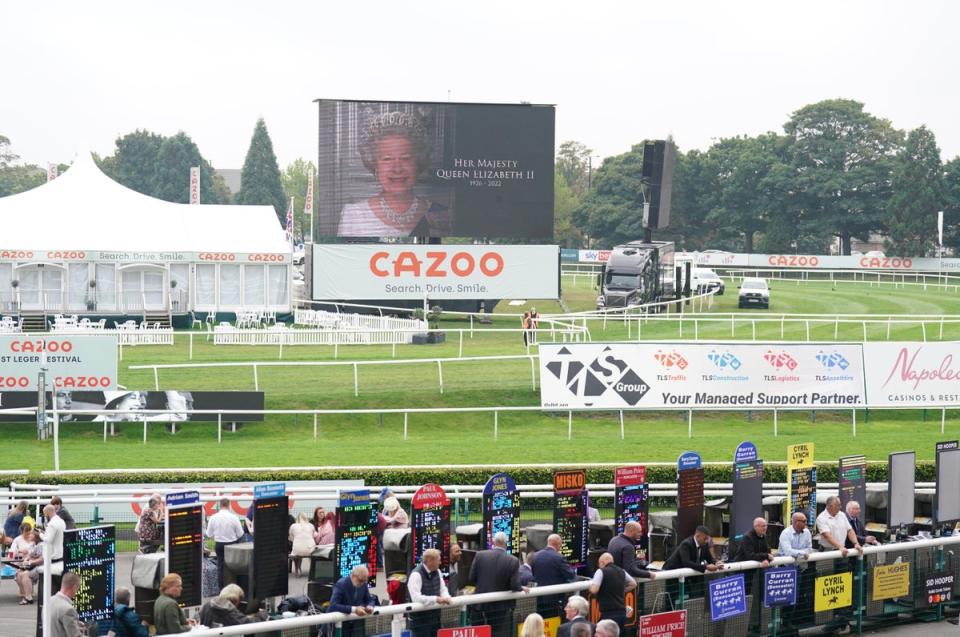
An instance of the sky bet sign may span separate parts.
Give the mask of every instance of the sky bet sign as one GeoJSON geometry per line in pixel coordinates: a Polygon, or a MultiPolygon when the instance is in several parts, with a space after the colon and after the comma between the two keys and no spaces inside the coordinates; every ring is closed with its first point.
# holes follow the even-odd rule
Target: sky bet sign
{"type": "Polygon", "coordinates": [[[605,409],[726,406],[733,407],[832,407],[849,408],[865,405],[863,358],[859,344],[813,343],[751,344],[705,343],[578,343],[558,344],[542,343],[540,347],[541,373],[541,405],[546,408],[584,408],[605,409]]]}

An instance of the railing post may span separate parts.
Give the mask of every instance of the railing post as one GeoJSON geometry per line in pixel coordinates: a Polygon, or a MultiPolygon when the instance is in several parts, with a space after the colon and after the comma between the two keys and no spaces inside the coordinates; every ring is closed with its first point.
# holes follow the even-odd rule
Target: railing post
{"type": "Polygon", "coordinates": [[[315,443],[318,438],[318,414],[314,413],[313,416],[313,436],[315,443]]]}
{"type": "Polygon", "coordinates": [[[852,409],[852,434],[855,438],[857,434],[857,430],[856,428],[857,422],[856,409],[852,409]]]}
{"type": "Polygon", "coordinates": [[[408,439],[408,418],[409,412],[404,411],[404,415],[403,434],[403,439],[406,440],[408,439]]]}
{"type": "Polygon", "coordinates": [[[463,357],[463,331],[461,328],[459,331],[458,329],[459,337],[459,344],[458,357],[461,358],[463,357]]]}
{"type": "MultiPolygon", "coordinates": [[[[54,399],[53,420],[53,434],[54,456],[54,470],[58,475],[60,471],[60,461],[59,438],[59,413],[56,407],[56,402],[54,399]]],[[[40,406],[41,410],[44,406],[40,406]]]]}
{"type": "Polygon", "coordinates": [[[157,366],[154,366],[153,370],[154,374],[155,385],[155,389],[159,391],[159,385],[158,370],[157,366]]]}
{"type": "Polygon", "coordinates": [[[530,355],[529,359],[531,364],[531,375],[532,391],[536,393],[536,367],[534,357],[530,355]]]}
{"type": "Polygon", "coordinates": [[[222,412],[217,414],[218,430],[218,444],[220,444],[222,440],[222,412]]]}
{"type": "Polygon", "coordinates": [[[692,438],[693,429],[692,426],[692,410],[688,410],[688,438],[692,438]]]}
{"type": "Polygon", "coordinates": [[[572,411],[568,411],[568,440],[572,440],[572,411]]]}
{"type": "Polygon", "coordinates": [[[945,425],[946,411],[946,407],[942,408],[941,419],[941,428],[940,433],[943,434],[945,433],[945,425]]]}
{"type": "Polygon", "coordinates": [[[189,353],[188,358],[189,360],[193,360],[193,346],[194,342],[193,339],[193,335],[192,331],[189,335],[189,353]]]}
{"type": "Polygon", "coordinates": [[[494,411],[494,440],[498,440],[498,411],[494,411]]]}
{"type": "Polygon", "coordinates": [[[773,413],[774,436],[777,437],[778,435],[778,410],[774,408],[773,413]]]}
{"type": "Polygon", "coordinates": [[[253,369],[254,383],[255,387],[255,391],[259,391],[258,366],[255,363],[252,365],[253,369]]]}
{"type": "Polygon", "coordinates": [[[619,414],[620,436],[621,440],[625,440],[625,432],[624,417],[623,410],[619,410],[619,414]]]}
{"type": "Polygon", "coordinates": [[[442,363],[440,359],[437,359],[438,369],[438,376],[440,392],[442,394],[444,393],[443,384],[442,363]]]}
{"type": "Polygon", "coordinates": [[[355,397],[359,396],[358,375],[358,364],[355,362],[353,363],[354,381],[355,397]]]}

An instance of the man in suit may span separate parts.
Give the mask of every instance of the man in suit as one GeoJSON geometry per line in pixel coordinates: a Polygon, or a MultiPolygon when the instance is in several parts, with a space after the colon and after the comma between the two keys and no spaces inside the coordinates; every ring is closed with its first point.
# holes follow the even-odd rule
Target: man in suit
{"type": "Polygon", "coordinates": [[[592,635],[594,627],[587,617],[589,613],[589,603],[585,598],[579,595],[573,595],[568,599],[564,609],[565,616],[567,621],[559,626],[557,633],[557,637],[572,637],[572,632],[575,625],[581,624],[588,627],[588,634],[592,635]]]}
{"type": "MultiPolygon", "coordinates": [[[[857,541],[861,546],[866,544],[875,545],[879,543],[875,536],[867,534],[863,523],[860,518],[860,514],[861,508],[858,502],[852,500],[847,502],[845,509],[846,514],[857,541]]],[[[845,548],[854,548],[854,544],[848,537],[845,542],[845,548]]]]}
{"type": "MultiPolygon", "coordinates": [[[[767,523],[764,517],[756,517],[753,522],[752,529],[741,537],[733,562],[754,561],[760,562],[763,568],[767,568],[774,557],[769,547],[766,536],[767,523]]],[[[752,603],[750,621],[750,628],[751,634],[758,633],[761,620],[762,601],[755,595],[752,603]]],[[[744,572],[747,595],[751,595],[755,589],[759,594],[762,590],[759,584],[760,570],[744,572]]]]}
{"type": "MultiPolygon", "coordinates": [[[[522,590],[519,580],[519,560],[506,552],[507,538],[505,533],[499,532],[494,535],[492,549],[480,551],[476,554],[469,573],[469,582],[474,583],[476,594],[522,590]]],[[[515,605],[514,600],[472,605],[470,609],[471,625],[479,625],[490,624],[493,637],[512,637],[516,631],[513,618],[515,605]]]]}
{"type": "MultiPolygon", "coordinates": [[[[371,594],[367,583],[369,575],[366,566],[358,565],[352,569],[350,575],[342,578],[334,585],[328,612],[337,612],[360,617],[370,615],[378,604],[377,598],[371,594]]],[[[341,635],[345,637],[354,637],[364,635],[364,621],[344,621],[341,635]]]]}
{"type": "MultiPolygon", "coordinates": [[[[575,572],[561,553],[562,539],[559,534],[550,534],[547,539],[546,547],[534,554],[531,566],[534,580],[539,587],[563,584],[571,582],[575,579],[575,572]]],[[[537,612],[545,618],[559,616],[564,595],[537,596],[537,612]]]]}
{"type": "MultiPolygon", "coordinates": [[[[716,561],[711,552],[709,544],[711,539],[710,530],[706,527],[701,525],[696,528],[694,535],[682,541],[664,563],[664,570],[671,570],[683,568],[688,568],[702,573],[707,572],[713,572],[723,568],[722,562],[716,561]]],[[[694,578],[687,582],[688,597],[703,596],[703,583],[702,578],[694,578]]],[[[667,591],[676,600],[679,590],[678,579],[668,581],[667,591]]]]}
{"type": "Polygon", "coordinates": [[[71,572],[67,572],[62,576],[60,592],[50,598],[49,618],[50,622],[50,637],[81,637],[82,633],[78,615],[72,601],[79,589],[81,580],[78,574],[71,572]]]}
{"type": "Polygon", "coordinates": [[[613,556],[614,563],[635,578],[655,579],[655,575],[643,568],[644,564],[636,556],[636,542],[642,537],[643,531],[641,525],[634,521],[626,523],[623,532],[611,539],[606,550],[613,556]]]}
{"type": "Polygon", "coordinates": [[[451,543],[449,559],[449,574],[447,580],[447,586],[450,596],[456,596],[460,594],[461,586],[460,564],[462,557],[462,548],[459,543],[451,543]]]}

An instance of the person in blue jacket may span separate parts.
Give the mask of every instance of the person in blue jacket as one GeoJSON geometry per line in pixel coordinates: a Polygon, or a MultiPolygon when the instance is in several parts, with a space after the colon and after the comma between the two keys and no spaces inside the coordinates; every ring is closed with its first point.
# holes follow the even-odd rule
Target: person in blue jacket
{"type": "MultiPolygon", "coordinates": [[[[371,615],[379,602],[376,596],[371,593],[367,584],[368,580],[368,571],[366,566],[358,565],[353,568],[348,576],[343,577],[334,585],[328,611],[355,615],[359,617],[371,615]]],[[[348,621],[343,623],[342,632],[342,637],[362,637],[364,633],[364,621],[348,621]]]]}
{"type": "Polygon", "coordinates": [[[135,609],[130,603],[131,594],[129,589],[120,587],[115,591],[115,607],[114,618],[107,620],[101,620],[97,622],[97,636],[107,635],[112,630],[116,637],[149,637],[147,624],[142,621],[135,609]]]}

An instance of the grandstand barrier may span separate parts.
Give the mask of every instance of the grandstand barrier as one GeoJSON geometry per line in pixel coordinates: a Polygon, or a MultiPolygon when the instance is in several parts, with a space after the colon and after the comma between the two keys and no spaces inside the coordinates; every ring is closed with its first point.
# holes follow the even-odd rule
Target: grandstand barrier
{"type": "MultiPolygon", "coordinates": [[[[847,557],[836,551],[813,553],[805,560],[778,556],[768,568],[799,567],[797,604],[787,608],[786,615],[798,629],[838,627],[846,622],[856,635],[878,627],[916,622],[943,622],[946,613],[958,608],[956,592],[960,577],[960,559],[953,550],[960,542],[960,535],[863,547],[862,555],[852,550],[847,557]],[[909,593],[894,599],[876,598],[872,589],[876,566],[892,562],[907,565],[910,571],[909,593]],[[850,606],[818,612],[813,588],[817,578],[838,575],[845,578],[850,572],[850,606]],[[954,575],[953,596],[949,602],[927,606],[923,582],[930,576],[943,572],[954,575]]],[[[641,580],[635,595],[635,617],[670,610],[686,610],[686,635],[746,635],[755,621],[756,627],[750,634],[775,637],[783,631],[784,609],[764,607],[760,593],[763,588],[761,574],[765,570],[758,561],[727,563],[719,572],[703,574],[688,568],[657,572],[655,581],[641,580]],[[744,613],[714,623],[706,591],[709,583],[741,573],[749,585],[744,613]]],[[[331,613],[309,614],[291,618],[234,626],[190,631],[191,637],[224,637],[254,634],[311,635],[321,626],[342,626],[348,622],[363,622],[363,635],[400,634],[406,627],[406,616],[439,608],[418,603],[378,606],[370,617],[331,613]]],[[[584,594],[591,582],[583,580],[564,585],[537,587],[518,593],[505,592],[458,596],[451,599],[450,607],[440,614],[443,628],[472,626],[471,620],[487,621],[501,619],[516,627],[537,609],[536,598],[554,595],[584,594]],[[503,610],[511,616],[479,618],[469,611],[472,605],[514,601],[514,608],[503,610]]]]}

